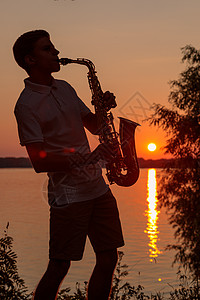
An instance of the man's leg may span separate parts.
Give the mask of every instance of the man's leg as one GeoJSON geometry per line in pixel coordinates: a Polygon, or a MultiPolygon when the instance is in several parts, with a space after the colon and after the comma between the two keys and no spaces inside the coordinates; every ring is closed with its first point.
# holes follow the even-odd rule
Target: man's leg
{"type": "Polygon", "coordinates": [[[96,264],[89,282],[88,289],[88,300],[108,300],[111,288],[112,282],[113,273],[117,263],[118,258],[117,249],[113,249],[113,250],[104,251],[102,252],[96,253],[96,264]]]}
{"type": "Polygon", "coordinates": [[[55,259],[50,259],[47,269],[45,273],[39,283],[36,289],[35,294],[33,299],[36,300],[42,300],[46,299],[51,300],[55,300],[59,287],[61,283],[68,271],[70,266],[70,261],[59,260],[55,259]]]}

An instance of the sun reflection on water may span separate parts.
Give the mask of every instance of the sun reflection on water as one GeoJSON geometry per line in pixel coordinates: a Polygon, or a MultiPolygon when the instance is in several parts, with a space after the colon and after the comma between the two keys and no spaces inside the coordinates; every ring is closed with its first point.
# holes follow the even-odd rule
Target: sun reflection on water
{"type": "Polygon", "coordinates": [[[149,169],[148,172],[147,192],[147,196],[148,210],[145,211],[145,215],[147,216],[147,227],[145,231],[144,232],[148,234],[149,240],[149,245],[148,243],[149,249],[149,254],[150,260],[151,262],[156,259],[161,252],[157,247],[158,235],[159,234],[157,222],[158,222],[158,216],[160,212],[157,208],[157,187],[156,170],[154,169],[149,169]]]}

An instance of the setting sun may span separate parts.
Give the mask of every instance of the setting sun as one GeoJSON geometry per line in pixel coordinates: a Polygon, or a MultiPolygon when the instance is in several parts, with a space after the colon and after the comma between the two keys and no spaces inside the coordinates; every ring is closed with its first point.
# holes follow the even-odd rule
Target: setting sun
{"type": "Polygon", "coordinates": [[[151,144],[148,144],[147,149],[148,147],[148,150],[152,152],[156,150],[157,146],[153,143],[149,143],[151,144]]]}

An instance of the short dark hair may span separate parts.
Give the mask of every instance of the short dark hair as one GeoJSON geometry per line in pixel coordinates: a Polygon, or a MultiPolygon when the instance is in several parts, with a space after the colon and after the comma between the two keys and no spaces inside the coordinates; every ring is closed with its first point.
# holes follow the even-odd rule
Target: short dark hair
{"type": "Polygon", "coordinates": [[[48,32],[44,30],[32,30],[34,31],[30,31],[23,34],[17,39],[13,46],[13,51],[14,57],[18,65],[27,71],[27,66],[25,60],[25,56],[29,54],[33,51],[35,44],[39,39],[43,37],[47,37],[50,38],[50,36],[48,32]]]}

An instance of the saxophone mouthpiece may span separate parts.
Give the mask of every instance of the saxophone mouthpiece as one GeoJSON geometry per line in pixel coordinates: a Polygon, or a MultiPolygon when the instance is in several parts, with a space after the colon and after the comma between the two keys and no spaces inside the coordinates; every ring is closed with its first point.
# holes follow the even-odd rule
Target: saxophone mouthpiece
{"type": "Polygon", "coordinates": [[[66,64],[72,63],[72,59],[66,58],[62,58],[58,60],[61,65],[68,65],[66,64]]]}

